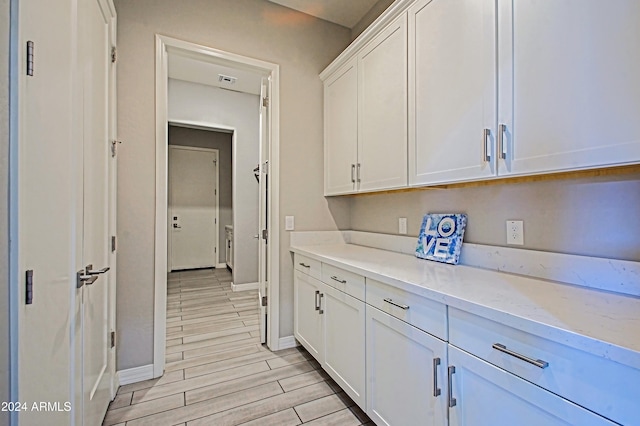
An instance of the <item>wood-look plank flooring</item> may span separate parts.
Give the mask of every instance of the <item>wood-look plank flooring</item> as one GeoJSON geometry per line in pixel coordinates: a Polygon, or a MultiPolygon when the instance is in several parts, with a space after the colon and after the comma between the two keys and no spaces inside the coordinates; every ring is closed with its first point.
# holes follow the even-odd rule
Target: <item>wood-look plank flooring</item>
{"type": "Polygon", "coordinates": [[[259,343],[259,326],[257,291],[232,292],[231,287],[231,275],[229,271],[207,269],[172,273],[168,275],[167,316],[167,341],[165,374],[160,378],[121,386],[110,405],[103,422],[103,426],[144,425],[208,425],[228,425],[291,426],[303,424],[347,426],[373,423],[320,367],[318,363],[301,347],[272,352],[259,343]]]}

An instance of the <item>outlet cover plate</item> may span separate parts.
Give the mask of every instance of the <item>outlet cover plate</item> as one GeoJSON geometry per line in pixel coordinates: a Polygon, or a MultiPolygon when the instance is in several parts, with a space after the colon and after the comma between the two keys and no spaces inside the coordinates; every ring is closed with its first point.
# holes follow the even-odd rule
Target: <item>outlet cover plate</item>
{"type": "Polygon", "coordinates": [[[295,229],[294,220],[294,216],[285,216],[285,230],[288,231],[292,231],[295,229]]]}
{"type": "Polygon", "coordinates": [[[399,234],[407,235],[407,218],[399,218],[399,234]]]}
{"type": "Polygon", "coordinates": [[[524,237],[523,220],[508,220],[506,223],[506,240],[507,244],[514,245],[524,245],[524,237]]]}

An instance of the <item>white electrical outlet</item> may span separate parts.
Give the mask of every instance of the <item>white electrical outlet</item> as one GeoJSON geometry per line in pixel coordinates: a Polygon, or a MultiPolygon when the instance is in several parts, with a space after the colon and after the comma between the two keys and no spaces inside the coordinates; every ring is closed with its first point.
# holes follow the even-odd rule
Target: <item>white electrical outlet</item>
{"type": "Polygon", "coordinates": [[[407,234],[407,218],[399,218],[399,234],[407,234]]]}
{"type": "Polygon", "coordinates": [[[295,227],[294,224],[294,216],[285,216],[285,230],[288,231],[293,231],[295,227]]]}
{"type": "Polygon", "coordinates": [[[524,236],[523,221],[519,220],[508,220],[506,223],[506,230],[507,236],[506,240],[507,244],[516,245],[524,245],[524,236]]]}

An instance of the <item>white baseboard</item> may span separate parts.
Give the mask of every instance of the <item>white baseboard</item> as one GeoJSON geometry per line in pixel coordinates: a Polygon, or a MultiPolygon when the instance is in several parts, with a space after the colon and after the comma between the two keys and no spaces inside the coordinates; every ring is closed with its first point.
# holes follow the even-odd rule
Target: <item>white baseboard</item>
{"type": "Polygon", "coordinates": [[[215,268],[218,269],[225,269],[227,268],[227,264],[225,263],[219,263],[215,265],[215,268]]]}
{"type": "Polygon", "coordinates": [[[138,382],[146,380],[152,379],[154,375],[153,364],[143,366],[124,370],[117,371],[118,379],[120,386],[138,382]]]}
{"type": "Polygon", "coordinates": [[[279,339],[279,345],[278,350],[281,350],[296,347],[300,345],[292,334],[291,336],[283,337],[279,339]]]}
{"type": "Polygon", "coordinates": [[[251,282],[253,283],[249,283],[237,284],[231,283],[232,291],[237,292],[239,291],[256,290],[260,287],[258,282],[251,282]]]}

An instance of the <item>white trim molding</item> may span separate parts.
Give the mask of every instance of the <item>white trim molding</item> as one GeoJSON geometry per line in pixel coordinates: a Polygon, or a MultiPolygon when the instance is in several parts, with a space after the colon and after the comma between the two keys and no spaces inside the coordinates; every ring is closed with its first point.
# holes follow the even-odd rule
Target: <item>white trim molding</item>
{"type": "Polygon", "coordinates": [[[135,383],[155,378],[154,377],[154,364],[144,365],[144,366],[121,370],[117,372],[117,379],[119,383],[118,387],[119,386],[135,383]]]}
{"type": "Polygon", "coordinates": [[[235,292],[253,290],[257,290],[259,287],[259,282],[255,282],[239,284],[234,284],[232,281],[231,285],[232,291],[235,292]]]}
{"type": "Polygon", "coordinates": [[[293,335],[289,336],[283,337],[279,339],[279,349],[277,350],[282,350],[295,347],[300,346],[300,345],[293,335]]]}

